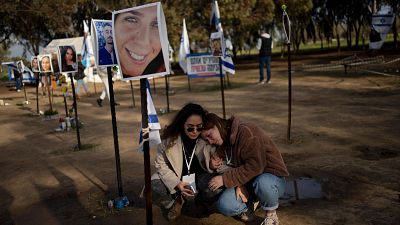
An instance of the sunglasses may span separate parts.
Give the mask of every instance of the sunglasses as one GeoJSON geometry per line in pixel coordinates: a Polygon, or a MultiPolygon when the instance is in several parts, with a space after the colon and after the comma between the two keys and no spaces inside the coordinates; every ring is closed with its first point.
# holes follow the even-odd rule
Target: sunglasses
{"type": "Polygon", "coordinates": [[[192,132],[196,130],[198,132],[200,132],[205,128],[201,127],[189,127],[185,130],[187,130],[187,132],[192,132]]]}

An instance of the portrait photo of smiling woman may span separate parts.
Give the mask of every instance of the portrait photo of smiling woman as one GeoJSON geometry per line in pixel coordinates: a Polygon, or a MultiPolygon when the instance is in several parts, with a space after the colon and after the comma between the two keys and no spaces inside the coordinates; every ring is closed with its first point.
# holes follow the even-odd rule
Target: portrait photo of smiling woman
{"type": "Polygon", "coordinates": [[[77,72],[77,61],[76,52],[74,46],[60,46],[58,47],[59,51],[59,57],[61,62],[60,69],[61,72],[77,72]]]}
{"type": "Polygon", "coordinates": [[[113,17],[114,39],[117,52],[118,62],[124,79],[129,80],[138,79],[153,76],[159,76],[167,74],[169,70],[168,53],[167,45],[168,41],[167,34],[165,27],[165,22],[160,3],[153,3],[145,5],[113,12],[113,17]],[[159,21],[161,13],[163,21],[159,21]]]}

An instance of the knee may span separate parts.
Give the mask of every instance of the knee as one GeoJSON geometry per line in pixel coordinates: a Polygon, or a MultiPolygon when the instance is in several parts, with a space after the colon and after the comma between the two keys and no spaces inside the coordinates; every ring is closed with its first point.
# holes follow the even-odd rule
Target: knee
{"type": "Polygon", "coordinates": [[[264,196],[268,198],[274,198],[279,197],[284,190],[284,185],[278,180],[281,179],[271,174],[263,174],[256,178],[255,182],[253,183],[253,187],[255,191],[255,193],[258,193],[258,195],[264,196]]]}

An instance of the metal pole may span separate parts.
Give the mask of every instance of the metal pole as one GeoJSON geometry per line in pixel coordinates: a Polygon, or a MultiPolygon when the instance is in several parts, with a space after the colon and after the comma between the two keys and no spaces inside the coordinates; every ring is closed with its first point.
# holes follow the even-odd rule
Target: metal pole
{"type": "MultiPolygon", "coordinates": [[[[143,132],[143,141],[144,161],[145,183],[145,187],[146,209],[146,217],[147,225],[151,225],[153,224],[152,217],[152,202],[151,181],[150,158],[149,143],[148,139],[149,137],[149,133],[147,132],[143,132]]],[[[146,78],[141,78],[140,81],[141,104],[142,120],[142,130],[146,130],[148,127],[148,120],[147,103],[146,80],[146,78]]]]}
{"type": "Polygon", "coordinates": [[[68,73],[71,81],[73,97],[73,104],[75,115],[75,121],[77,137],[78,145],[78,150],[81,150],[81,145],[79,129],[79,124],[78,115],[76,99],[75,91],[75,87],[74,85],[72,73],[68,73]]]}
{"type": "Polygon", "coordinates": [[[225,119],[226,118],[225,107],[224,90],[224,83],[223,79],[222,66],[222,61],[221,57],[219,57],[219,61],[220,73],[220,83],[221,91],[222,99],[223,115],[223,119],[225,119]]]}
{"type": "Polygon", "coordinates": [[[21,78],[21,82],[22,84],[24,89],[25,103],[28,103],[28,99],[27,98],[25,85],[22,81],[22,80],[21,78]]]}
{"type": "MultiPolygon", "coordinates": [[[[50,88],[49,83],[49,79],[51,79],[51,77],[49,73],[44,73],[45,79],[45,85],[46,87],[44,88],[47,88],[48,95],[50,107],[50,111],[53,112],[52,104],[52,100],[50,88]]],[[[71,83],[73,84],[73,82],[71,79],[71,83]]]]}
{"type": "Polygon", "coordinates": [[[35,72],[36,84],[36,92],[37,108],[37,112],[38,116],[40,114],[39,105],[38,89],[39,87],[39,73],[37,72],[35,72]]]}
{"type": "Polygon", "coordinates": [[[152,81],[153,79],[153,93],[156,94],[156,90],[155,77],[153,77],[152,81]]]}
{"type": "Polygon", "coordinates": [[[69,117],[68,108],[67,106],[67,102],[66,98],[65,93],[63,93],[64,103],[65,109],[66,117],[69,117]]]}
{"type": "Polygon", "coordinates": [[[169,75],[166,75],[165,78],[165,86],[166,90],[167,106],[167,110],[168,114],[170,112],[169,101],[169,81],[168,83],[169,77],[168,79],[169,75]]]}
{"type": "Polygon", "coordinates": [[[288,51],[288,76],[289,74],[288,81],[288,121],[287,136],[287,140],[290,141],[291,137],[290,138],[291,128],[291,117],[292,99],[292,89],[291,64],[291,56],[290,43],[287,43],[288,51]]]}
{"type": "Polygon", "coordinates": [[[132,96],[133,106],[135,109],[135,100],[134,93],[133,84],[132,80],[130,80],[131,94],[132,96]]]}
{"type": "Polygon", "coordinates": [[[116,165],[117,177],[118,191],[119,197],[123,197],[123,190],[122,185],[121,170],[120,159],[119,150],[118,133],[116,120],[115,105],[114,94],[112,78],[112,67],[107,67],[109,90],[110,104],[112,121],[113,133],[114,143],[115,155],[116,165]]]}
{"type": "Polygon", "coordinates": [[[188,89],[190,93],[191,90],[190,79],[188,75],[187,74],[188,84],[188,89]]]}

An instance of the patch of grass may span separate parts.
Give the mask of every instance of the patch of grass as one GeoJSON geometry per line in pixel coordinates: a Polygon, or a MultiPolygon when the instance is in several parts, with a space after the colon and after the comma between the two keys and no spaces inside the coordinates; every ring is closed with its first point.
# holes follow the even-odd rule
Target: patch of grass
{"type": "Polygon", "coordinates": [[[1,76],[0,79],[0,81],[8,81],[9,79],[7,75],[3,76],[1,76]]]}

